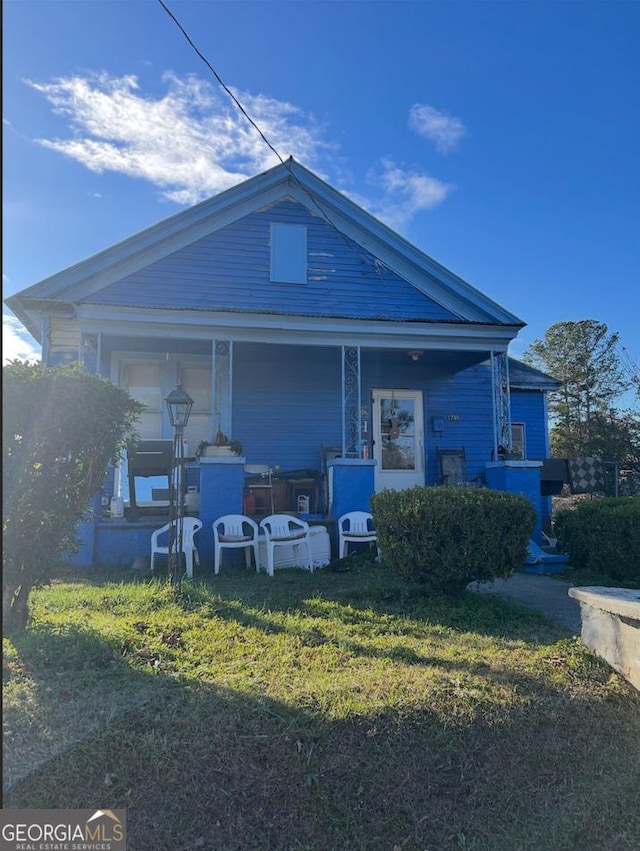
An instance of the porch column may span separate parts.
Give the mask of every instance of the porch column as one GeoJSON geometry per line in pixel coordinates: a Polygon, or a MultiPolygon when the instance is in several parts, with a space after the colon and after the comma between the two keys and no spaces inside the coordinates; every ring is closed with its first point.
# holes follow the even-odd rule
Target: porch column
{"type": "Polygon", "coordinates": [[[337,458],[327,462],[327,467],[329,478],[329,512],[331,516],[337,518],[348,511],[371,511],[370,500],[375,490],[374,477],[375,461],[355,458],[337,458]]]}
{"type": "Polygon", "coordinates": [[[218,429],[230,437],[232,430],[232,343],[228,340],[215,340],[213,344],[213,365],[212,374],[213,386],[212,390],[213,410],[213,438],[218,429]]]}
{"type": "Polygon", "coordinates": [[[198,516],[203,523],[203,528],[198,534],[197,545],[202,564],[213,564],[213,546],[212,523],[224,514],[241,514],[243,509],[244,467],[246,458],[237,456],[230,457],[204,457],[200,459],[200,507],[198,516]]]}
{"type": "Polygon", "coordinates": [[[487,462],[485,472],[487,487],[494,489],[524,496],[532,503],[536,511],[536,524],[532,537],[536,543],[541,543],[542,505],[541,488],[540,484],[542,461],[524,461],[506,460],[500,461],[487,462]]]}
{"type": "Polygon", "coordinates": [[[342,346],[342,453],[344,458],[361,458],[362,423],[361,394],[361,375],[360,346],[352,347],[342,346]]]}
{"type": "Polygon", "coordinates": [[[506,352],[491,352],[492,385],[493,395],[494,433],[494,449],[493,458],[498,461],[499,456],[499,446],[505,451],[510,452],[512,445],[511,422],[510,391],[509,383],[508,360],[506,352]]]}

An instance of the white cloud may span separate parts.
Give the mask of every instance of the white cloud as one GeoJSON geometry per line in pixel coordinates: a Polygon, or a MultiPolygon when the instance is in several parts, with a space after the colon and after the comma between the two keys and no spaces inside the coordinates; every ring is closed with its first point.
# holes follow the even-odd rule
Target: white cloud
{"type": "Polygon", "coordinates": [[[455,187],[451,184],[445,183],[423,172],[405,170],[388,158],[381,160],[381,170],[369,172],[368,183],[374,183],[384,189],[386,198],[377,205],[376,214],[390,226],[396,229],[402,229],[419,212],[431,209],[442,203],[455,187]]]}
{"type": "MultiPolygon", "coordinates": [[[[117,77],[104,73],[60,78],[46,83],[26,82],[44,95],[56,112],[69,120],[69,138],[38,139],[39,144],[73,159],[96,173],[114,172],[145,180],[158,187],[165,197],[181,205],[194,204],[278,163],[277,157],[228,97],[208,82],[191,75],[183,78],[168,72],[163,76],[164,94],[154,98],[141,91],[137,78],[132,75],[117,77]]],[[[337,145],[326,141],[326,128],[297,106],[265,95],[235,92],[236,97],[283,158],[291,155],[323,177],[324,166],[344,182],[352,182],[337,145]]],[[[443,202],[454,187],[418,170],[408,171],[385,159],[368,182],[376,188],[375,200],[351,196],[355,201],[396,228],[405,227],[415,214],[432,208],[443,202]]],[[[453,144],[456,125],[464,131],[458,119],[448,119],[430,107],[415,105],[411,114],[418,127],[426,126],[429,109],[440,119],[439,145],[453,144]]]]}
{"type": "MultiPolygon", "coordinates": [[[[67,139],[37,139],[40,144],[74,159],[95,172],[113,171],[149,181],[160,188],[166,197],[180,204],[191,204],[217,193],[276,164],[279,160],[228,97],[220,95],[210,84],[193,76],[180,78],[171,73],[165,74],[166,94],[156,99],[141,94],[136,76],[114,77],[102,74],[59,78],[50,83],[26,82],[46,97],[57,113],[68,116],[74,137],[67,139]]],[[[309,115],[291,104],[262,95],[233,92],[284,159],[290,155],[313,168],[321,153],[334,152],[334,147],[323,138],[324,128],[309,115]]]]}
{"type": "Polygon", "coordinates": [[[3,364],[15,359],[32,362],[40,360],[40,347],[31,336],[24,328],[17,318],[3,313],[3,338],[2,342],[3,356],[3,364]]]}
{"type": "Polygon", "coordinates": [[[409,127],[414,130],[421,136],[434,142],[438,151],[444,154],[448,153],[456,148],[461,138],[467,134],[467,129],[459,118],[440,111],[431,106],[424,104],[414,104],[410,110],[409,121],[409,127]]]}

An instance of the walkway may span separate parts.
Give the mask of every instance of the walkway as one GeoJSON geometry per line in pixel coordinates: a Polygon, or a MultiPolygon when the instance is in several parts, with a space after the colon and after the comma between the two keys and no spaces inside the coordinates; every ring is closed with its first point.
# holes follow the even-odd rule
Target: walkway
{"type": "Polygon", "coordinates": [[[580,634],[581,628],[580,605],[576,600],[568,596],[568,589],[573,586],[567,582],[540,575],[518,572],[508,579],[498,579],[491,583],[473,583],[468,587],[477,593],[501,596],[542,612],[558,625],[576,634],[580,634]]]}

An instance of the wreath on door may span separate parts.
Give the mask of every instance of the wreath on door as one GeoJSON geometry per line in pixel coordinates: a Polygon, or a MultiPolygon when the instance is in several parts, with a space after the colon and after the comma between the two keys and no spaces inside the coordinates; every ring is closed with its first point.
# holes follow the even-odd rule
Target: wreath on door
{"type": "Polygon", "coordinates": [[[388,421],[389,431],[389,439],[394,440],[398,438],[400,434],[400,425],[397,410],[394,403],[396,401],[392,399],[392,406],[390,412],[391,415],[388,421]]]}

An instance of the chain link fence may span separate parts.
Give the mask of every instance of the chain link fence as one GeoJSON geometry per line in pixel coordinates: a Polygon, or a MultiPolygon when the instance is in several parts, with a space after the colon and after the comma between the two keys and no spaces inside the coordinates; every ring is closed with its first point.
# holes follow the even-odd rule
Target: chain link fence
{"type": "Polygon", "coordinates": [[[640,466],[630,466],[630,465],[616,461],[603,461],[605,481],[605,494],[608,496],[635,496],[640,495],[640,466]]]}

